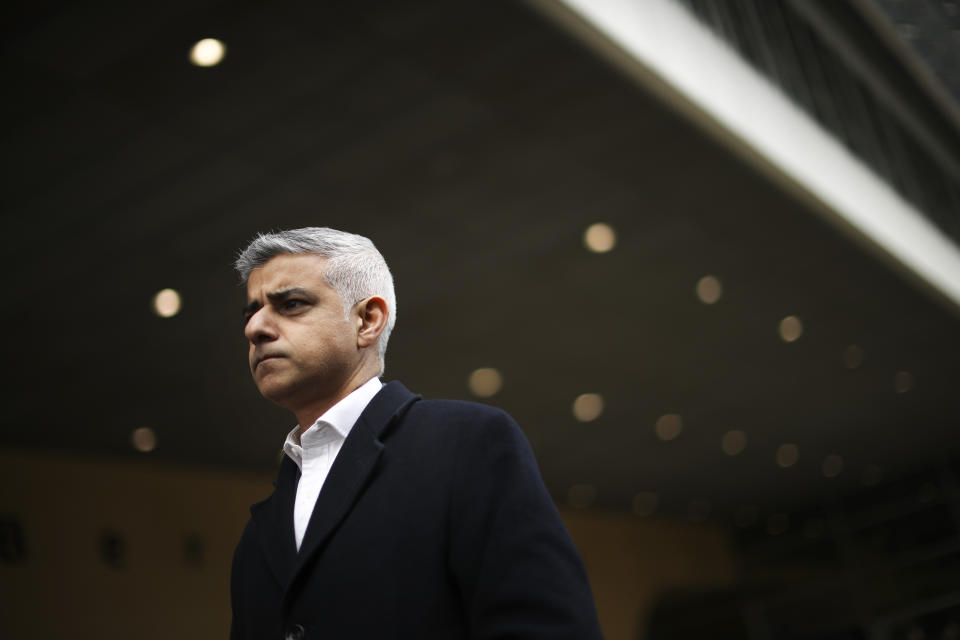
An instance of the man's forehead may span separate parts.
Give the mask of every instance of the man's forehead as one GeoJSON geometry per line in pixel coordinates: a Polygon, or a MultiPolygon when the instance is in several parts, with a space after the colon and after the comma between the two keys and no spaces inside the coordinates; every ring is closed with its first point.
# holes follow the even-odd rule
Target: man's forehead
{"type": "Polygon", "coordinates": [[[323,278],[323,268],[327,258],[314,254],[299,254],[293,255],[283,254],[270,259],[259,267],[252,270],[247,281],[247,289],[248,297],[258,297],[294,288],[309,289],[325,286],[323,278]]]}

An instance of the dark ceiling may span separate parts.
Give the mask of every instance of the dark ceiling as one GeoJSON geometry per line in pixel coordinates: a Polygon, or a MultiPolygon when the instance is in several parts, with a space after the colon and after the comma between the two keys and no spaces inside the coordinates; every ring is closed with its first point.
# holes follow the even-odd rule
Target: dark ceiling
{"type": "Polygon", "coordinates": [[[8,384],[0,442],[10,447],[143,457],[184,464],[270,470],[293,419],[260,399],[247,374],[240,318],[243,297],[230,266],[234,254],[256,231],[321,224],[370,235],[388,259],[398,284],[399,311],[385,375],[427,396],[469,398],[465,380],[476,366],[496,366],[504,375],[504,389],[490,401],[514,414],[533,444],[549,488],[562,504],[572,485],[593,485],[596,506],[627,510],[638,491],[658,491],[663,509],[683,511],[690,500],[709,500],[720,514],[747,502],[777,510],[859,486],[862,470],[877,464],[889,477],[957,454],[959,343],[957,314],[822,219],[526,6],[509,3],[347,3],[187,2],[102,8],[25,4],[5,41],[4,190],[8,287],[3,299],[8,384]],[[229,48],[223,64],[208,69],[190,66],[186,52],[200,37],[220,37],[229,48]],[[619,243],[610,254],[590,254],[580,240],[586,226],[600,220],[616,228],[619,243]],[[570,413],[573,399],[584,391],[603,394],[607,409],[595,422],[578,423],[570,413]],[[169,320],[152,315],[151,297],[165,286],[182,292],[183,312],[169,320]],[[715,305],[703,305],[693,292],[698,279],[710,273],[723,281],[723,297],[715,305]],[[676,441],[658,441],[653,424],[665,413],[681,414],[685,427],[676,441]],[[721,453],[720,437],[731,428],[747,432],[747,450],[734,458],[721,453]],[[132,451],[131,429],[153,427],[160,443],[150,455],[132,451]],[[778,322],[791,313],[802,319],[805,334],[793,344],[779,340],[778,322]],[[797,465],[778,469],[774,451],[786,441],[801,448],[797,465]],[[854,371],[844,367],[843,351],[851,343],[864,349],[865,363],[854,371]],[[827,454],[843,456],[844,472],[824,479],[820,465],[827,454]],[[909,371],[916,383],[908,393],[894,392],[897,371],[909,371]]]}

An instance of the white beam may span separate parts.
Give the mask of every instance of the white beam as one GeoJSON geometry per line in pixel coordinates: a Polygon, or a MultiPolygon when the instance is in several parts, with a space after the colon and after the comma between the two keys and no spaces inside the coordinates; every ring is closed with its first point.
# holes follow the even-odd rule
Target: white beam
{"type": "Polygon", "coordinates": [[[741,149],[824,206],[819,207],[945,296],[956,308],[960,310],[960,251],[956,245],[823,128],[677,2],[669,0],[533,0],[536,5],[580,34],[606,54],[663,93],[665,88],[675,105],[679,97],[681,108],[707,118],[708,128],[738,143],[741,149]]]}

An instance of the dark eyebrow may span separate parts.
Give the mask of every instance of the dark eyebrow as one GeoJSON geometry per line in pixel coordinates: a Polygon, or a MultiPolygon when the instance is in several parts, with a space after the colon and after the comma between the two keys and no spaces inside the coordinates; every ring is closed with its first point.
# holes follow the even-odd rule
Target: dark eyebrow
{"type": "MultiPolygon", "coordinates": [[[[302,296],[313,302],[314,297],[310,292],[305,289],[298,287],[291,288],[269,293],[265,295],[272,303],[276,304],[284,301],[292,296],[302,296]]],[[[258,301],[253,301],[244,306],[243,311],[243,317],[248,318],[261,308],[262,304],[258,301]]]]}
{"type": "Polygon", "coordinates": [[[281,302],[292,296],[301,296],[313,300],[313,296],[305,289],[297,287],[291,288],[269,293],[265,295],[271,302],[276,303],[281,302]]]}

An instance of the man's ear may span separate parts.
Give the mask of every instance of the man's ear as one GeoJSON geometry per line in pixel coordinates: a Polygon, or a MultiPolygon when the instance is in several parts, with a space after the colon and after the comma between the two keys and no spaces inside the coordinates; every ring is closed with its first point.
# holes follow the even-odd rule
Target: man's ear
{"type": "Polygon", "coordinates": [[[358,303],[356,319],[358,331],[357,338],[359,347],[364,348],[376,344],[377,340],[386,327],[389,313],[385,299],[378,296],[372,296],[358,303]]]}

